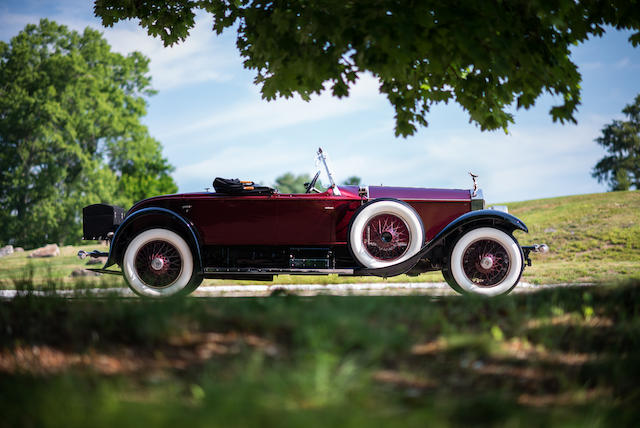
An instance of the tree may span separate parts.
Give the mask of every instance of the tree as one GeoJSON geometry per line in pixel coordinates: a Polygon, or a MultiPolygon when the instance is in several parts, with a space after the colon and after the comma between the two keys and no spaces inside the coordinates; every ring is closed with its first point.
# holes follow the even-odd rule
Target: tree
{"type": "Polygon", "coordinates": [[[626,106],[622,111],[629,119],[628,121],[615,120],[602,129],[602,135],[595,140],[600,145],[606,148],[608,154],[595,165],[592,176],[600,182],[608,182],[611,191],[626,190],[633,186],[640,191],[640,93],[635,99],[634,103],[626,106]]]}
{"type": "Polygon", "coordinates": [[[280,193],[305,193],[306,189],[304,184],[311,181],[311,177],[307,174],[295,175],[289,172],[288,172],[276,178],[275,182],[274,187],[276,187],[280,193]]]}
{"type": "Polygon", "coordinates": [[[352,176],[344,180],[342,184],[345,185],[360,185],[361,183],[361,178],[357,176],[352,176]]]}
{"type": "Polygon", "coordinates": [[[82,34],[43,18],[38,25],[29,25],[8,43],[0,42],[0,183],[0,242],[17,243],[24,246],[34,246],[49,242],[76,242],[80,236],[81,208],[85,205],[100,202],[111,202],[128,206],[135,200],[156,193],[174,192],[178,189],[169,174],[172,168],[161,155],[161,144],[150,136],[139,120],[146,112],[145,95],[151,95],[147,58],[137,52],[124,56],[110,51],[110,47],[97,30],[86,28],[82,34]]]}
{"type": "MultiPolygon", "coordinates": [[[[580,74],[570,58],[570,47],[605,32],[604,26],[609,25],[619,29],[640,29],[640,8],[629,0],[594,1],[554,1],[496,0],[453,2],[430,0],[407,2],[395,0],[368,1],[340,0],[315,1],[193,0],[174,0],[165,2],[96,0],[94,10],[106,27],[124,19],[137,18],[150,35],[160,37],[166,46],[184,40],[193,26],[196,9],[208,11],[214,15],[213,29],[218,34],[229,28],[237,28],[237,45],[246,68],[256,71],[255,83],[261,85],[262,96],[269,100],[279,96],[290,97],[296,92],[304,99],[322,91],[327,83],[335,97],[348,97],[351,84],[367,71],[379,80],[381,89],[395,109],[396,135],[406,136],[414,133],[417,125],[427,126],[426,116],[433,104],[455,101],[467,111],[471,121],[483,130],[504,129],[513,122],[512,107],[529,109],[543,92],[559,96],[563,102],[549,110],[553,120],[577,122],[574,117],[580,98],[580,74]]],[[[640,32],[629,37],[635,47],[640,41],[640,32]]]]}

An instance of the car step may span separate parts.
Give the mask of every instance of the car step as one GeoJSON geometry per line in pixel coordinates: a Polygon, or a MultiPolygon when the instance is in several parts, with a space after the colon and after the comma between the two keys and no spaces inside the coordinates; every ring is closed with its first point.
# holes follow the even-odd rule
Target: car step
{"type": "Polygon", "coordinates": [[[204,267],[204,274],[220,274],[243,275],[263,275],[267,274],[274,275],[282,275],[286,274],[293,275],[324,275],[328,274],[349,275],[353,275],[355,269],[338,269],[306,268],[290,268],[286,269],[276,268],[236,268],[214,267],[204,267]]]}

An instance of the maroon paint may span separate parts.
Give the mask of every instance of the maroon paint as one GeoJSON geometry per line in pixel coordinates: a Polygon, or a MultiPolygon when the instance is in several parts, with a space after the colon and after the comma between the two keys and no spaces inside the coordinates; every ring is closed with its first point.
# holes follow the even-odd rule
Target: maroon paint
{"type": "MultiPolygon", "coordinates": [[[[358,196],[358,186],[340,186],[341,196],[334,196],[332,190],[317,194],[278,194],[267,196],[231,196],[212,193],[190,193],[154,197],[137,203],[129,212],[152,206],[165,207],[192,221],[206,245],[335,245],[346,244],[348,225],[355,211],[364,201],[358,196]]],[[[468,190],[427,189],[371,186],[369,190],[370,199],[383,197],[401,199],[410,204],[421,216],[425,229],[427,242],[451,221],[470,210],[470,194],[468,190]]]]}

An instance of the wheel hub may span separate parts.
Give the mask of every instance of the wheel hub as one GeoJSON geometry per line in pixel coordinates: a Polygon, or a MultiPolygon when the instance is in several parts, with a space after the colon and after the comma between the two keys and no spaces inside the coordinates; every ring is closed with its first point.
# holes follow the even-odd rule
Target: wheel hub
{"type": "Polygon", "coordinates": [[[491,269],[494,263],[493,255],[485,255],[480,261],[480,267],[485,270],[487,271],[491,269]]]}
{"type": "Polygon", "coordinates": [[[467,277],[475,284],[482,287],[491,287],[500,283],[508,274],[510,267],[510,261],[505,248],[499,242],[489,239],[481,239],[469,245],[466,249],[463,256],[463,269],[467,277]]]}
{"type": "Polygon", "coordinates": [[[165,263],[163,259],[159,257],[156,257],[152,259],[151,264],[151,268],[156,271],[160,271],[164,267],[165,263]]]}
{"type": "Polygon", "coordinates": [[[182,264],[179,252],[176,247],[166,241],[158,240],[154,240],[142,246],[136,255],[135,260],[135,268],[142,281],[149,286],[156,287],[165,287],[173,283],[180,275],[182,268],[182,264]]]}
{"type": "Polygon", "coordinates": [[[379,260],[388,261],[397,259],[405,253],[410,243],[410,235],[408,227],[404,221],[396,215],[390,214],[381,214],[370,219],[363,231],[363,243],[370,255],[379,260]]]}

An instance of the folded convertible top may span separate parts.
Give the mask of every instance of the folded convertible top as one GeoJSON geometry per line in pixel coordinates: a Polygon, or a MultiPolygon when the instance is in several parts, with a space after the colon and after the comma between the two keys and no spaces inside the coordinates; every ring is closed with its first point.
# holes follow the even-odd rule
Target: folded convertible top
{"type": "Polygon", "coordinates": [[[216,177],[213,182],[213,186],[216,192],[219,193],[233,195],[270,195],[275,193],[275,189],[265,186],[256,186],[253,181],[242,181],[238,179],[227,179],[216,177]]]}

